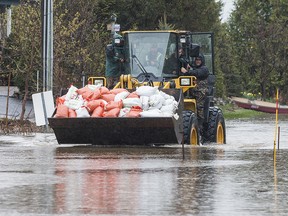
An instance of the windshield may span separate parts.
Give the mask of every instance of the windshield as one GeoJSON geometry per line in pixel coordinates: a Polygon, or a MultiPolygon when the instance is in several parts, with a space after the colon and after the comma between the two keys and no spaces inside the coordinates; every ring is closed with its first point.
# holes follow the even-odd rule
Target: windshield
{"type": "Polygon", "coordinates": [[[157,78],[162,77],[170,77],[177,76],[177,69],[178,65],[177,56],[177,39],[175,34],[170,32],[129,32],[124,35],[126,59],[125,68],[126,73],[130,73],[133,77],[137,77],[144,72],[151,73],[157,78]]]}

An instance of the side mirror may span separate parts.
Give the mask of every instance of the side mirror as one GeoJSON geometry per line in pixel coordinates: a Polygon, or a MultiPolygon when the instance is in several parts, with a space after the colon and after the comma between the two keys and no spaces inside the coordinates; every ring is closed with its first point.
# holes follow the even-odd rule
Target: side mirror
{"type": "Polygon", "coordinates": [[[189,56],[192,57],[198,57],[199,55],[200,50],[200,46],[197,44],[192,44],[194,43],[190,44],[189,49],[189,56]]]}

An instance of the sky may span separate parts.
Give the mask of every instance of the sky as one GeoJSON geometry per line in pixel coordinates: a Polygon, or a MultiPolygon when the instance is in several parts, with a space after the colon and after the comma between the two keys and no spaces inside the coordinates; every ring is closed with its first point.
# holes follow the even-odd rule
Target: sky
{"type": "Polygon", "coordinates": [[[230,14],[234,7],[234,0],[222,0],[222,1],[224,5],[222,12],[222,17],[221,15],[222,21],[222,22],[226,22],[228,19],[230,14]]]}

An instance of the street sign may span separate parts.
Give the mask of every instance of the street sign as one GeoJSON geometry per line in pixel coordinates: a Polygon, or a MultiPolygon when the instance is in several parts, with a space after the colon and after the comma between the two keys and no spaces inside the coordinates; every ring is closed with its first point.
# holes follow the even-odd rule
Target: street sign
{"type": "Polygon", "coordinates": [[[48,123],[48,118],[52,116],[55,108],[54,107],[54,101],[52,91],[48,91],[44,92],[38,93],[32,95],[33,106],[35,115],[36,124],[37,126],[46,125],[47,127],[48,123]]]}

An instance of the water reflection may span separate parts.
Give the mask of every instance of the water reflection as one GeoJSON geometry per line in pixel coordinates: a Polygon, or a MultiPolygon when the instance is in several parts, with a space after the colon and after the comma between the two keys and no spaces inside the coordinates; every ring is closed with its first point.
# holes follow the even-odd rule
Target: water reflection
{"type": "Polygon", "coordinates": [[[0,213],[11,215],[41,215],[46,214],[57,215],[185,215],[285,215],[288,205],[286,199],[288,194],[287,185],[288,181],[287,168],[288,153],[287,146],[284,141],[288,138],[288,133],[285,129],[285,124],[281,123],[282,131],[281,136],[282,144],[275,161],[273,159],[273,142],[274,126],[272,121],[233,121],[227,122],[227,145],[210,145],[198,147],[184,146],[185,160],[182,159],[182,148],[173,146],[149,148],[142,147],[128,148],[81,146],[59,146],[49,136],[29,138],[3,137],[0,144],[0,193],[0,213]]]}

